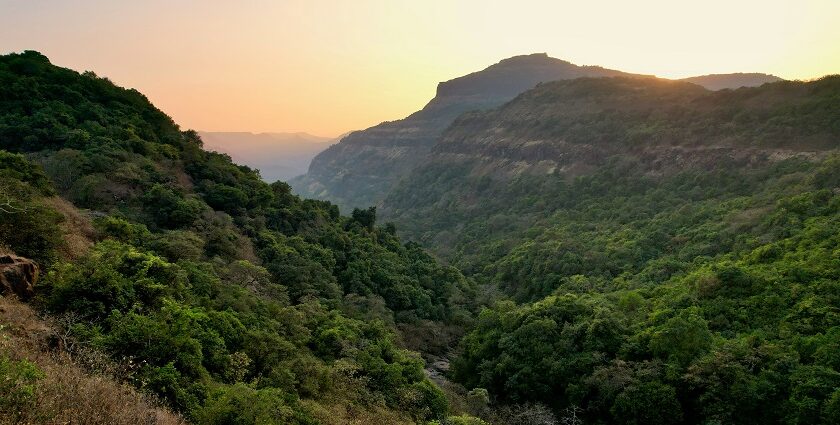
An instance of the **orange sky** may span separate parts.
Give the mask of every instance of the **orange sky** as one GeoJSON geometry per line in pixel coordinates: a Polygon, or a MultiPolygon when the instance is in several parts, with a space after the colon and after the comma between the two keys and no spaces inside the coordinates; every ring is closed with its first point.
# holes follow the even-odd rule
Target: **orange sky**
{"type": "Polygon", "coordinates": [[[32,49],[45,53],[54,63],[79,70],[92,70],[124,86],[137,88],[184,127],[212,131],[304,131],[327,137],[402,117],[418,109],[434,95],[436,83],[480,69],[511,55],[540,52],[581,64],[595,64],[627,71],[673,77],[722,72],[769,72],[785,78],[810,78],[840,71],[840,0],[572,1],[425,0],[421,1],[377,0],[240,1],[158,0],[128,1],[106,0],[0,0],[0,49],[2,53],[32,49]]]}

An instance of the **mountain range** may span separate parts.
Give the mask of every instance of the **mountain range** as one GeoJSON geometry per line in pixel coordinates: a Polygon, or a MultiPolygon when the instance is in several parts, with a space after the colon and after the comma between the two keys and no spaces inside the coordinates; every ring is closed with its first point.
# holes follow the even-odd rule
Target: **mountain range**
{"type": "MultiPolygon", "coordinates": [[[[302,196],[333,201],[344,210],[378,204],[400,179],[404,177],[424,159],[441,134],[458,116],[467,111],[493,108],[504,103],[541,82],[588,77],[607,77],[622,76],[642,78],[656,78],[652,76],[635,74],[593,66],[579,66],[541,53],[511,57],[480,71],[440,83],[435,97],[422,109],[401,120],[385,122],[365,130],[353,132],[314,158],[307,173],[290,181],[294,190],[302,196]]],[[[779,77],[763,74],[723,74],[697,77],[687,80],[714,89],[758,85],[766,82],[779,81],[779,77]]]]}

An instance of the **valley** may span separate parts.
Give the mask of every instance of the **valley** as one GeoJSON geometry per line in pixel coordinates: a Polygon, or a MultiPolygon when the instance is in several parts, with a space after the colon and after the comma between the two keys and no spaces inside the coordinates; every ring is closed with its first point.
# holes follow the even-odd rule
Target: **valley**
{"type": "Polygon", "coordinates": [[[103,77],[58,66],[32,50],[0,56],[0,245],[5,290],[0,305],[0,391],[0,423],[57,423],[82,414],[105,423],[148,423],[501,425],[506,424],[831,424],[840,421],[840,79],[833,74],[808,81],[786,81],[768,74],[722,74],[673,80],[572,63],[540,54],[511,57],[483,70],[439,84],[435,98],[417,113],[333,140],[302,134],[201,133],[183,129],[138,90],[123,88],[103,77]],[[299,164],[313,158],[306,174],[294,176],[277,157],[299,164]],[[70,411],[80,387],[91,392],[94,403],[70,411]],[[61,387],[62,370],[70,371],[75,386],[61,387]]]}

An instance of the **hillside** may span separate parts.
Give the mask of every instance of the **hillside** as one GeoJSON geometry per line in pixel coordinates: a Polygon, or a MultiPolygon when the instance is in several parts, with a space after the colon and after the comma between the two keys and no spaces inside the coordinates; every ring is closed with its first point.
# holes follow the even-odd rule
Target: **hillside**
{"type": "Polygon", "coordinates": [[[840,366],[835,355],[840,327],[840,259],[837,248],[840,244],[840,76],[830,76],[811,82],[778,82],[757,87],[712,92],[686,82],[624,78],[580,79],[542,84],[494,110],[464,114],[446,131],[426,159],[384,201],[384,217],[475,279],[501,291],[500,301],[480,314],[477,324],[462,341],[451,375],[468,389],[485,391],[500,404],[542,403],[561,419],[597,423],[734,423],[835,423],[840,417],[840,366]]]}
{"type": "Polygon", "coordinates": [[[142,394],[129,385],[121,382],[130,371],[122,368],[97,352],[81,349],[73,350],[72,356],[65,347],[57,346],[55,342],[66,336],[60,325],[46,321],[27,305],[7,298],[0,297],[0,416],[0,424],[27,423],[77,423],[109,425],[121,424],[132,425],[140,422],[152,425],[176,425],[188,423],[182,418],[159,406],[158,402],[147,394],[142,394]]]}
{"type": "Polygon", "coordinates": [[[355,210],[351,217],[341,217],[333,204],[296,198],[285,183],[265,184],[252,169],[232,163],[228,156],[203,150],[201,138],[193,131],[183,131],[140,93],[115,86],[107,79],[54,66],[40,53],[30,51],[0,57],[0,200],[0,247],[34,260],[44,273],[35,286],[34,305],[45,314],[64,318],[62,332],[80,344],[108,355],[116,363],[132,370],[126,382],[156,397],[194,423],[281,423],[285,424],[410,423],[445,417],[449,409],[443,393],[424,376],[421,357],[403,348],[398,328],[413,336],[441,321],[463,325],[474,309],[473,285],[455,269],[439,265],[415,244],[403,244],[392,227],[376,227],[374,210],[355,210]]]}
{"type": "Polygon", "coordinates": [[[230,155],[231,159],[238,164],[246,165],[258,171],[263,179],[268,182],[285,181],[306,173],[313,158],[318,154],[340,139],[315,136],[305,133],[260,133],[238,132],[209,132],[199,131],[199,135],[203,141],[205,149],[230,155]]]}
{"type": "Polygon", "coordinates": [[[328,200],[337,204],[344,210],[378,204],[392,186],[422,160],[441,133],[461,114],[467,111],[490,108],[500,105],[540,82],[583,77],[630,75],[625,73],[593,66],[578,66],[540,53],[508,58],[481,71],[440,83],[435,97],[421,110],[401,120],[385,122],[365,130],[353,132],[314,158],[307,174],[289,182],[295,191],[305,197],[328,200]]]}

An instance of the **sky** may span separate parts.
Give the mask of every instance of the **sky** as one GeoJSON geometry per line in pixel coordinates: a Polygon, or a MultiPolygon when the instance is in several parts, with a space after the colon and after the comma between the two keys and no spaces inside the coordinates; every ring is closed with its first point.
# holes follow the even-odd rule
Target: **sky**
{"type": "Polygon", "coordinates": [[[434,96],[437,83],[484,68],[509,56],[541,52],[576,63],[673,78],[725,72],[765,72],[789,79],[808,79],[840,72],[840,0],[618,0],[614,1],[378,0],[234,0],[0,0],[0,53],[38,50],[55,64],[81,71],[91,70],[123,86],[137,88],[185,128],[212,131],[282,132],[303,131],[322,136],[333,136],[405,116],[419,109],[434,96]]]}

